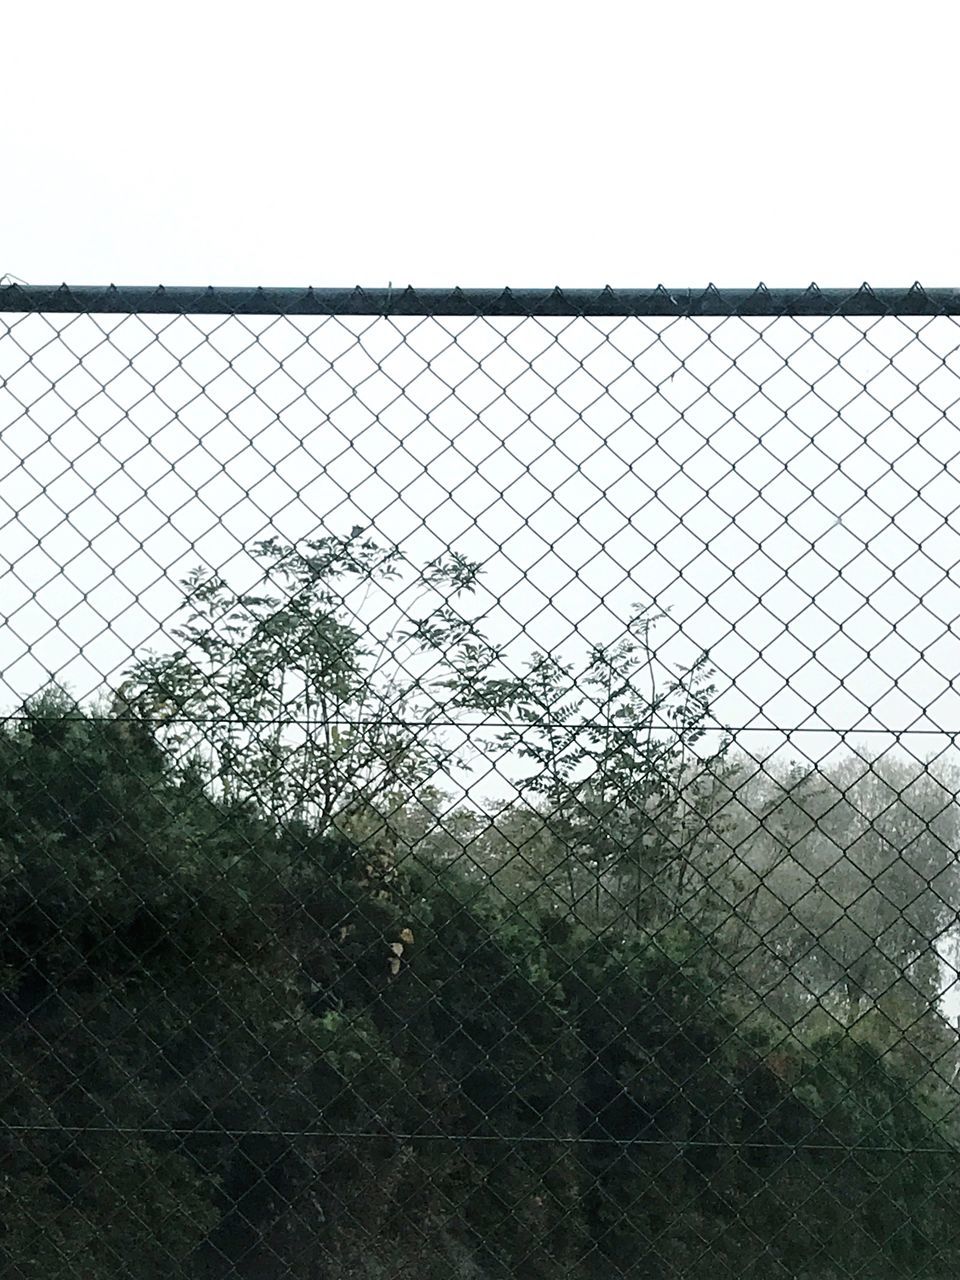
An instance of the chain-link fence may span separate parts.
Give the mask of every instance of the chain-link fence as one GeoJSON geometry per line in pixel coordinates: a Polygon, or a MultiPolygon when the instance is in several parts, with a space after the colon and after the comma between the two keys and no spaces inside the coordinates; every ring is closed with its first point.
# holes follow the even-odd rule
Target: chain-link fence
{"type": "Polygon", "coordinates": [[[960,291],[647,292],[47,289],[0,287],[0,1260],[9,1279],[195,1277],[513,1280],[718,1276],[817,1280],[955,1277],[960,1267],[959,1059],[954,965],[959,896],[957,787],[960,519],[960,291]]]}

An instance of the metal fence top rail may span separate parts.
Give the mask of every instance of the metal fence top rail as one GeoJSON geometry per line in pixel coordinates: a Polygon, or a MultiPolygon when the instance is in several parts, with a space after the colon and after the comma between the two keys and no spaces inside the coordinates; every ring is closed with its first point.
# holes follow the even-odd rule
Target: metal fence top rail
{"type": "Polygon", "coordinates": [[[24,285],[15,283],[0,286],[0,312],[253,315],[503,316],[611,316],[719,317],[724,316],[931,316],[960,315],[960,289],[922,287],[873,289],[867,284],[852,288],[767,288],[763,283],[752,289],[671,289],[661,286],[652,289],[470,288],[427,288],[401,287],[307,288],[24,285]]]}

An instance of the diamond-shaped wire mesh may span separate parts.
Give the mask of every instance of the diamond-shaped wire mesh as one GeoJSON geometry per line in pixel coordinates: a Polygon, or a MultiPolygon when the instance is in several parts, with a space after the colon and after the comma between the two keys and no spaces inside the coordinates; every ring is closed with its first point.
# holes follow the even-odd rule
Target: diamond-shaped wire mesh
{"type": "Polygon", "coordinates": [[[669,294],[57,290],[0,288],[0,1271],[4,1277],[352,1277],[361,1280],[735,1276],[755,1280],[956,1276],[960,1267],[957,778],[960,516],[960,297],[943,291],[669,294]]]}

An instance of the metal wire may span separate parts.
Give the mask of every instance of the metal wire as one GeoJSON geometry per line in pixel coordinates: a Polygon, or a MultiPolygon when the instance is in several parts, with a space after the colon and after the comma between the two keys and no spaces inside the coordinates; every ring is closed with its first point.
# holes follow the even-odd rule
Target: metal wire
{"type": "Polygon", "coordinates": [[[954,1276],[958,1266],[958,907],[956,618],[960,615],[960,289],[244,289],[35,286],[0,284],[0,1270],[4,1276],[407,1277],[687,1277],[709,1268],[755,1280],[954,1276]]]}

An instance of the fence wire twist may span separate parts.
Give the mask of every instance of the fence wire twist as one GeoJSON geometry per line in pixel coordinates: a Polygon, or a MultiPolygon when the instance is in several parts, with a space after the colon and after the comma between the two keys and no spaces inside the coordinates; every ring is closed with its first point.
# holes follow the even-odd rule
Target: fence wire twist
{"type": "Polygon", "coordinates": [[[252,290],[43,288],[0,286],[0,1262],[10,1278],[119,1277],[593,1278],[716,1275],[814,1280],[954,1277],[960,1269],[957,788],[960,453],[960,292],[948,290],[252,290]]]}

